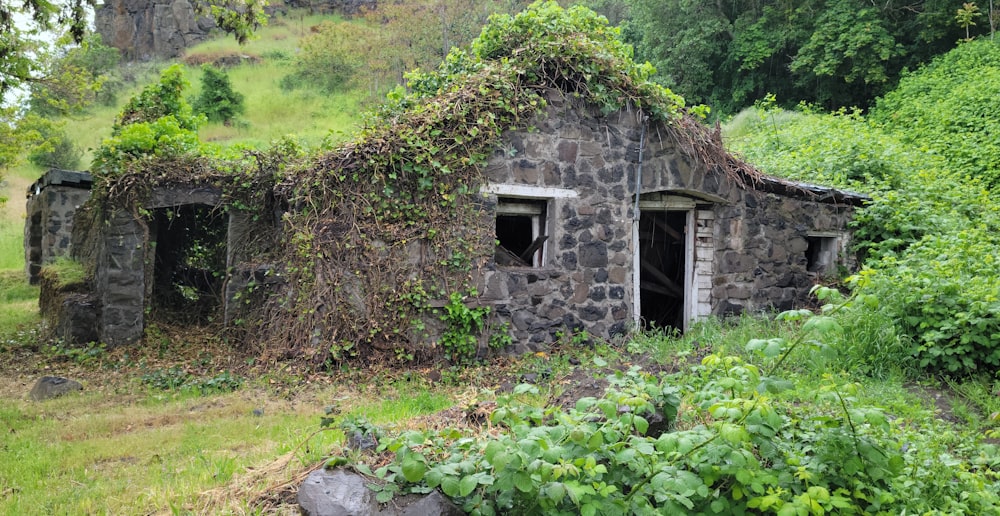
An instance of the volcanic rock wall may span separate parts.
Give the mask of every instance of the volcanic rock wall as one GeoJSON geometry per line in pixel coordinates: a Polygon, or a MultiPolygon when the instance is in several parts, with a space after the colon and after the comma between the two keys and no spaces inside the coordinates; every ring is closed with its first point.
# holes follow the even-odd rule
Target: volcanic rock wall
{"type": "MultiPolygon", "coordinates": [[[[181,55],[184,49],[206,39],[215,25],[211,18],[196,15],[194,2],[190,0],[107,0],[95,9],[95,31],[100,34],[105,44],[119,49],[127,61],[142,61],[157,58],[173,58],[181,55]]],[[[377,0],[291,0],[286,2],[273,2],[269,10],[273,17],[288,7],[303,8],[316,12],[338,12],[349,15],[357,12],[363,7],[374,7],[377,0]]]]}

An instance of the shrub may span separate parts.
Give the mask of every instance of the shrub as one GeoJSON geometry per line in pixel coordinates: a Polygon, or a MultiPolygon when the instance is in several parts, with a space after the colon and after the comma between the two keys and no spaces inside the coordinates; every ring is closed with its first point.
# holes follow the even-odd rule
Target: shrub
{"type": "Polygon", "coordinates": [[[202,87],[200,94],[193,104],[194,112],[205,115],[209,121],[227,123],[244,112],[245,108],[243,95],[233,90],[229,77],[225,72],[210,65],[203,65],[201,81],[202,87]]]}
{"type": "Polygon", "coordinates": [[[315,28],[314,32],[303,39],[301,52],[294,63],[294,71],[281,79],[281,87],[286,90],[292,90],[304,86],[311,86],[326,92],[331,92],[348,87],[364,61],[358,45],[362,42],[370,40],[373,31],[356,23],[326,21],[315,28]]]}
{"type": "Polygon", "coordinates": [[[864,286],[881,300],[880,311],[892,318],[907,334],[915,336],[912,351],[920,367],[930,371],[955,375],[965,375],[981,371],[993,372],[1000,371],[1000,258],[1000,225],[985,224],[958,231],[928,235],[902,255],[884,257],[871,275],[870,284],[864,286]]]}
{"type": "Polygon", "coordinates": [[[42,168],[55,168],[72,170],[77,169],[80,165],[83,154],[82,150],[73,142],[62,128],[56,129],[52,128],[49,132],[44,133],[45,143],[36,148],[28,154],[28,161],[42,168]]]}
{"type": "Polygon", "coordinates": [[[1000,42],[983,39],[961,45],[901,79],[897,88],[879,99],[871,114],[871,119],[897,134],[905,142],[915,147],[926,148],[943,157],[951,169],[982,179],[993,188],[1000,184],[1000,117],[996,116],[997,99],[1000,95],[1000,42]]]}

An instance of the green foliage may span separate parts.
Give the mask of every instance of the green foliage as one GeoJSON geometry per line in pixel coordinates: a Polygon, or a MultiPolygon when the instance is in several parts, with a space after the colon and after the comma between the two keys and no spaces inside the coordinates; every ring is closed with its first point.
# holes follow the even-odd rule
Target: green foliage
{"type": "Polygon", "coordinates": [[[999,225],[994,224],[929,235],[913,245],[903,255],[884,257],[870,277],[870,284],[861,285],[880,299],[879,310],[895,319],[898,326],[915,340],[911,350],[921,369],[953,375],[966,375],[981,371],[994,372],[1000,370],[1000,265],[996,259],[1000,250],[999,225]]]}
{"type": "Polygon", "coordinates": [[[70,346],[61,341],[57,341],[48,346],[47,352],[53,359],[70,361],[81,366],[95,363],[101,360],[106,354],[106,345],[102,343],[89,342],[81,346],[70,346]]]}
{"type": "Polygon", "coordinates": [[[542,407],[521,401],[524,395],[538,394],[537,386],[519,385],[511,394],[499,397],[490,418],[492,430],[471,437],[455,430],[409,431],[382,440],[379,449],[395,453],[394,462],[373,471],[364,464],[355,467],[380,479],[379,498],[384,502],[397,493],[424,493],[437,488],[471,514],[739,514],[749,512],[788,514],[925,513],[990,512],[1000,503],[996,473],[974,445],[949,451],[950,440],[935,440],[909,427],[893,424],[881,409],[861,403],[858,386],[843,375],[814,373],[820,384],[803,384],[798,377],[782,378],[775,375],[801,345],[821,349],[825,341],[842,331],[834,316],[850,304],[866,302],[864,297],[843,299],[836,290],[820,288],[815,293],[826,302],[821,316],[800,310],[780,316],[792,330],[791,338],[758,338],[747,343],[750,359],[712,353],[680,374],[656,377],[633,367],[609,377],[609,387],[601,398],[580,398],[572,408],[542,407]],[[957,453],[983,468],[966,470],[952,454],[957,453]]]}
{"type": "Polygon", "coordinates": [[[376,30],[357,23],[326,21],[314,28],[312,33],[301,40],[301,52],[295,57],[294,71],[281,79],[282,89],[291,90],[302,87],[314,87],[326,93],[330,93],[349,86],[360,68],[364,67],[366,55],[357,47],[369,40],[376,30]]]}
{"type": "Polygon", "coordinates": [[[176,64],[163,70],[158,81],[144,88],[140,93],[129,101],[116,119],[112,133],[117,134],[125,127],[133,124],[154,122],[159,119],[168,116],[174,116],[181,128],[190,131],[196,130],[201,120],[197,117],[193,116],[191,107],[183,97],[183,91],[188,85],[183,73],[182,65],[176,64]]]}
{"type": "Polygon", "coordinates": [[[868,191],[874,199],[855,215],[855,244],[870,269],[855,288],[878,302],[849,311],[856,337],[840,346],[851,351],[851,364],[878,375],[890,374],[886,364],[913,364],[911,368],[959,376],[1000,370],[996,342],[1000,335],[997,299],[1000,274],[995,257],[1000,255],[1000,242],[996,237],[1000,215],[991,190],[996,188],[1000,145],[992,135],[998,131],[993,100],[1000,94],[1000,47],[989,41],[974,41],[962,45],[923,68],[903,78],[898,88],[880,100],[868,120],[857,114],[818,115],[808,112],[790,115],[767,110],[741,116],[733,122],[731,145],[763,168],[778,175],[868,191]]]}
{"type": "Polygon", "coordinates": [[[126,174],[135,162],[150,155],[163,160],[175,159],[181,156],[196,154],[203,149],[199,143],[196,130],[204,121],[204,117],[194,115],[190,105],[183,99],[183,91],[186,85],[180,65],[174,65],[164,70],[159,81],[144,88],[141,93],[130,100],[116,119],[111,138],[106,139],[95,153],[93,163],[93,171],[100,182],[126,174]]]}
{"type": "Polygon", "coordinates": [[[951,170],[982,179],[990,187],[1000,186],[1000,141],[996,136],[1000,131],[1000,117],[996,117],[996,99],[1000,92],[1000,42],[982,39],[962,45],[901,79],[898,87],[879,100],[871,115],[873,121],[894,132],[905,143],[917,148],[925,148],[942,157],[951,170]]]}
{"type": "Polygon", "coordinates": [[[47,117],[72,116],[81,114],[94,104],[109,105],[114,103],[117,93],[124,86],[119,69],[120,54],[118,50],[103,44],[99,34],[90,34],[78,46],[71,48],[52,63],[46,81],[36,82],[31,85],[31,111],[47,117]]]}
{"type": "MultiPolygon", "coordinates": [[[[57,123],[33,113],[22,114],[17,109],[0,107],[0,171],[20,164],[26,155],[35,152],[44,152],[53,150],[55,143],[50,139],[60,131],[57,123]]],[[[0,205],[5,200],[0,196],[0,205]]]]}
{"type": "Polygon", "coordinates": [[[36,36],[43,30],[66,30],[73,41],[78,42],[82,41],[88,24],[87,7],[93,7],[97,0],[71,0],[64,5],[44,0],[27,0],[19,3],[9,2],[0,3],[0,66],[0,105],[6,105],[7,93],[36,78],[39,71],[44,70],[45,60],[46,44],[36,36]]]}
{"type": "Polygon", "coordinates": [[[954,4],[943,0],[922,1],[914,5],[893,2],[869,3],[856,0],[809,0],[797,2],[717,2],[678,0],[627,0],[630,15],[625,24],[625,31],[640,57],[651,61],[660,72],[658,78],[692,102],[707,102],[721,113],[735,113],[771,91],[786,103],[803,100],[832,109],[854,106],[868,107],[877,96],[892,88],[901,72],[952,48],[960,33],[954,22],[954,4]]]}
{"type": "MultiPolygon", "coordinates": [[[[475,356],[478,347],[479,337],[484,328],[485,320],[491,309],[487,306],[469,308],[465,303],[465,297],[456,291],[450,295],[448,304],[444,308],[444,312],[441,316],[441,320],[445,322],[447,326],[440,338],[440,343],[444,349],[444,358],[454,362],[461,362],[475,356]]],[[[476,292],[472,291],[471,296],[476,296],[476,292]]]]}
{"type": "Polygon", "coordinates": [[[45,143],[35,148],[29,153],[27,158],[29,162],[43,168],[55,168],[71,170],[77,169],[80,165],[83,152],[69,137],[62,127],[47,126],[44,130],[40,131],[41,136],[45,139],[45,143]]]}
{"type": "Polygon", "coordinates": [[[204,115],[209,121],[229,123],[237,116],[243,114],[245,108],[243,95],[233,90],[228,74],[210,65],[202,66],[201,91],[193,106],[194,112],[204,115]]]}
{"type": "Polygon", "coordinates": [[[243,383],[243,379],[227,371],[221,371],[214,376],[199,377],[189,372],[181,366],[177,365],[166,369],[157,369],[144,374],[139,378],[142,384],[155,389],[172,391],[193,392],[203,395],[230,392],[239,389],[243,383]]]}

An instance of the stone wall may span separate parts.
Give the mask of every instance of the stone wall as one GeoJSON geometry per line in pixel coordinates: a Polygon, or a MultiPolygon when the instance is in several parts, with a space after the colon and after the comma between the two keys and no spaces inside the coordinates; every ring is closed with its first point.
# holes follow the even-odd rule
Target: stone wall
{"type": "MultiPolygon", "coordinates": [[[[489,264],[483,274],[481,288],[482,300],[493,303],[497,316],[510,321],[514,341],[525,351],[539,349],[542,344],[555,340],[559,333],[568,334],[584,329],[600,337],[625,332],[632,320],[633,293],[630,287],[632,270],[632,196],[635,165],[642,126],[634,113],[620,112],[609,118],[593,116],[588,109],[579,110],[576,102],[555,94],[549,98],[549,115],[539,120],[536,131],[517,131],[506,135],[507,146],[495,154],[486,171],[492,185],[514,184],[538,188],[538,198],[554,193],[565,197],[549,197],[547,218],[548,224],[547,263],[541,268],[505,267],[489,264]]],[[[501,187],[489,196],[484,224],[494,224],[492,208],[505,191],[501,187]]]]}
{"type": "MultiPolygon", "coordinates": [[[[480,302],[492,305],[501,320],[508,321],[519,351],[534,350],[562,335],[582,329],[603,339],[626,331],[635,321],[634,200],[641,122],[638,113],[623,111],[604,116],[595,109],[557,95],[550,98],[547,116],[538,119],[535,130],[508,133],[505,146],[493,156],[486,171],[489,182],[483,224],[494,224],[498,202],[505,198],[544,199],[548,203],[546,263],[541,267],[502,266],[491,260],[482,272],[479,283],[480,302]]],[[[805,189],[795,197],[742,188],[720,170],[700,168],[680,150],[664,127],[649,127],[642,159],[641,193],[644,199],[659,192],[690,203],[693,236],[688,240],[694,262],[685,287],[692,317],[786,308],[806,303],[810,286],[831,269],[808,271],[806,256],[810,235],[833,235],[841,252],[847,249],[846,228],[854,209],[849,205],[812,200],[805,189]]],[[[842,252],[839,263],[850,268],[855,264],[842,252]]]]}
{"type": "Polygon", "coordinates": [[[50,170],[30,187],[26,204],[26,215],[24,233],[25,263],[27,277],[31,284],[38,284],[40,268],[59,257],[69,255],[71,248],[73,220],[75,212],[90,196],[91,177],[88,173],[60,170],[50,170]]]}

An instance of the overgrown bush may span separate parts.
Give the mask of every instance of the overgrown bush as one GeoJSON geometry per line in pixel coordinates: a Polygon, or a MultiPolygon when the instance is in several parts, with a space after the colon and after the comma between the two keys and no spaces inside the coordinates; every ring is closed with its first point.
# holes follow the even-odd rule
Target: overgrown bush
{"type": "Polygon", "coordinates": [[[1000,254],[1000,224],[984,225],[959,230],[928,235],[899,256],[886,256],[876,266],[863,290],[873,293],[880,301],[879,311],[895,320],[905,333],[913,336],[912,354],[923,370],[954,375],[966,375],[980,371],[993,372],[1000,370],[1000,254]]]}
{"type": "MultiPolygon", "coordinates": [[[[128,102],[116,119],[112,134],[95,152],[93,163],[93,171],[99,184],[118,178],[130,170],[132,164],[145,157],[154,156],[167,160],[181,156],[199,154],[207,149],[199,143],[196,130],[205,120],[203,116],[196,116],[183,96],[183,91],[187,84],[180,65],[174,65],[164,70],[159,80],[145,88],[128,102]]],[[[148,167],[145,171],[136,170],[132,172],[149,172],[148,167]]]]}
{"type": "Polygon", "coordinates": [[[294,71],[281,79],[282,89],[291,90],[302,87],[313,87],[328,93],[352,86],[351,82],[358,71],[363,65],[367,56],[359,46],[370,41],[377,28],[371,28],[355,23],[326,21],[314,28],[313,33],[302,39],[301,50],[293,65],[294,71]]]}
{"type": "Polygon", "coordinates": [[[71,170],[77,169],[80,165],[83,154],[82,150],[70,139],[65,130],[60,127],[51,126],[41,136],[46,140],[43,144],[37,147],[28,154],[28,161],[42,168],[55,168],[71,170]]]}
{"type": "Polygon", "coordinates": [[[1000,96],[1000,40],[984,39],[961,44],[953,50],[936,58],[929,64],[902,78],[897,88],[880,98],[871,114],[872,120],[893,132],[904,142],[917,148],[926,148],[943,157],[951,170],[979,178],[992,188],[1000,184],[1000,119],[997,115],[997,100],[1000,96]]]}
{"type": "MultiPolygon", "coordinates": [[[[362,464],[355,468],[382,480],[374,485],[380,501],[388,501],[395,493],[441,491],[472,514],[820,514],[981,513],[995,511],[1000,501],[995,461],[984,461],[975,446],[948,450],[949,442],[930,439],[925,431],[893,424],[880,408],[860,404],[856,395],[859,387],[844,375],[813,373],[822,379],[818,387],[799,385],[797,376],[779,377],[786,358],[803,345],[811,354],[834,351],[823,343],[843,330],[834,319],[799,310],[781,315],[793,329],[791,339],[762,336],[747,343],[748,358],[711,354],[682,374],[656,377],[634,368],[611,376],[603,398],[581,398],[571,409],[520,402],[522,394],[538,394],[536,386],[520,385],[509,395],[500,396],[490,416],[490,430],[471,436],[454,430],[410,431],[380,441],[380,449],[395,453],[393,463],[374,469],[362,464]],[[953,458],[958,452],[977,467],[968,471],[953,458]]],[[[832,314],[846,306],[834,290],[818,289],[819,295],[832,302],[823,311],[832,314]]],[[[340,457],[331,460],[331,466],[345,463],[340,457]]]]}

